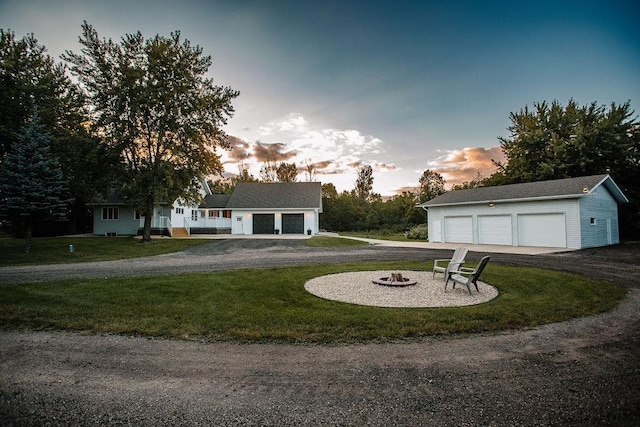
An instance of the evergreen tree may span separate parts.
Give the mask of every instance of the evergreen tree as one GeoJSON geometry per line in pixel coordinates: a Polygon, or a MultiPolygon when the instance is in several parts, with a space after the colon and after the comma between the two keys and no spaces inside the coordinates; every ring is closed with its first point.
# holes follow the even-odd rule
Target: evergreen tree
{"type": "Polygon", "coordinates": [[[32,230],[34,222],[47,218],[65,218],[67,205],[71,201],[68,194],[67,185],[63,177],[59,162],[50,152],[50,137],[45,131],[36,113],[33,118],[26,123],[7,155],[0,170],[0,214],[12,222],[16,231],[23,230],[25,238],[25,252],[30,252],[32,244],[32,230]]]}
{"type": "Polygon", "coordinates": [[[93,200],[98,193],[105,193],[117,173],[118,158],[101,146],[99,138],[91,136],[86,125],[88,121],[83,94],[67,75],[64,65],[55,61],[38,42],[33,34],[29,34],[20,39],[16,38],[13,32],[0,29],[0,163],[16,141],[20,130],[37,108],[39,120],[47,134],[51,135],[50,150],[59,159],[61,168],[74,200],[69,216],[69,231],[75,232],[76,221],[88,225],[90,218],[86,203],[93,200]]]}
{"type": "Polygon", "coordinates": [[[83,121],[83,100],[80,92],[67,76],[63,65],[55,62],[46,52],[46,47],[39,45],[33,33],[17,40],[13,32],[0,29],[0,160],[10,149],[23,125],[37,108],[40,122],[51,136],[52,140],[66,136],[71,128],[79,127],[83,121]]]}

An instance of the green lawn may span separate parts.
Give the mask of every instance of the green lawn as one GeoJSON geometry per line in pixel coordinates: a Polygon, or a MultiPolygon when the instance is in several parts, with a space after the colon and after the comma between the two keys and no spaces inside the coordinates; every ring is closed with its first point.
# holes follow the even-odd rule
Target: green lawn
{"type": "MultiPolygon", "coordinates": [[[[194,238],[184,239],[154,238],[152,243],[142,244],[140,240],[130,237],[55,237],[51,238],[35,238],[31,253],[24,253],[24,239],[0,238],[0,251],[3,255],[0,259],[0,266],[21,265],[55,264],[81,262],[104,261],[150,256],[182,251],[193,246],[202,244],[211,240],[194,238]],[[74,245],[74,254],[70,253],[69,245],[74,245]]],[[[353,240],[323,236],[315,236],[306,240],[305,243],[312,246],[329,247],[337,247],[367,245],[367,243],[353,240]]]]}
{"type": "Polygon", "coordinates": [[[382,240],[400,241],[409,242],[427,242],[423,239],[408,239],[405,233],[378,232],[374,231],[375,232],[344,232],[338,233],[344,236],[366,238],[382,240]]]}
{"type": "Polygon", "coordinates": [[[529,327],[607,311],[616,305],[625,295],[624,290],[609,283],[571,274],[490,264],[483,275],[483,279],[497,287],[501,294],[489,303],[468,307],[424,309],[404,309],[367,307],[323,300],[304,291],[304,283],[311,278],[326,274],[358,270],[429,269],[429,264],[416,262],[388,262],[260,269],[160,276],[81,280],[77,279],[43,283],[0,286],[0,328],[23,330],[66,330],[216,341],[311,343],[343,343],[402,340],[424,337],[499,331],[529,327]]]}
{"type": "Polygon", "coordinates": [[[159,238],[153,239],[152,243],[141,244],[141,240],[130,237],[81,237],[68,237],[34,238],[31,253],[24,253],[24,239],[0,238],[0,249],[3,255],[0,259],[0,266],[50,264],[115,260],[157,255],[181,251],[207,241],[203,239],[179,239],[159,238]],[[74,254],[70,253],[69,245],[74,245],[74,254]]]}

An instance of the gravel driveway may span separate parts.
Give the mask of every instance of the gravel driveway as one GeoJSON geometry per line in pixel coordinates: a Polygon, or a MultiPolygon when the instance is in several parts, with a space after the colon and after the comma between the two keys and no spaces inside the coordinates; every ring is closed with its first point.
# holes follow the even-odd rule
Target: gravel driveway
{"type": "MultiPolygon", "coordinates": [[[[640,425],[640,289],[640,243],[558,254],[533,256],[492,254],[492,261],[515,265],[538,266],[580,273],[609,280],[630,290],[622,305],[608,313],[523,331],[403,343],[329,346],[307,346],[260,344],[203,343],[108,335],[101,336],[54,332],[0,332],[0,425],[154,425],[285,426],[502,425],[640,425]]],[[[376,247],[340,249],[308,248],[299,241],[216,240],[177,255],[101,263],[0,269],[0,284],[69,277],[112,277],[135,274],[167,274],[184,271],[215,271],[239,268],[378,260],[425,260],[448,255],[450,251],[376,247]]],[[[478,260],[483,254],[471,252],[467,258],[478,260]]]]}

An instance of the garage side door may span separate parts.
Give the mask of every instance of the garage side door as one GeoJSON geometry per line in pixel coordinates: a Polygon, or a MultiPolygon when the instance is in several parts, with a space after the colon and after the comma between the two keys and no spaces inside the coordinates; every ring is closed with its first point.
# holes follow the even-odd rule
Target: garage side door
{"type": "Polygon", "coordinates": [[[275,222],[274,219],[274,214],[253,214],[253,234],[274,234],[274,226],[275,222]]]}
{"type": "Polygon", "coordinates": [[[556,247],[563,248],[567,246],[566,239],[566,232],[565,217],[563,213],[557,213],[555,214],[530,214],[518,216],[518,226],[519,246],[550,247],[556,247]]]}
{"type": "Polygon", "coordinates": [[[468,216],[469,217],[445,217],[445,242],[458,243],[473,243],[472,217],[468,216]]]}
{"type": "Polygon", "coordinates": [[[479,244],[502,245],[513,245],[511,215],[496,215],[494,216],[478,216],[478,240],[479,244]]]}
{"type": "Polygon", "coordinates": [[[283,234],[304,234],[304,214],[282,214],[282,229],[283,234]]]}

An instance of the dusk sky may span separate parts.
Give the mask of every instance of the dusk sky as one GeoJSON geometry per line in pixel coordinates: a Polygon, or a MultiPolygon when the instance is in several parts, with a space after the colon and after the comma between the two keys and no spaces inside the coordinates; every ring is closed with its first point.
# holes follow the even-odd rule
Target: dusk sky
{"type": "Polygon", "coordinates": [[[256,177],[264,160],[295,162],[300,168],[309,163],[317,165],[317,181],[334,183],[339,191],[353,189],[360,165],[372,165],[374,172],[374,191],[386,196],[416,185],[425,168],[441,173],[449,185],[473,179],[479,173],[486,177],[493,172],[491,159],[502,160],[498,136],[508,136],[509,114],[535,102],[559,100],[563,105],[572,98],[582,105],[593,101],[603,104],[631,102],[631,106],[640,114],[640,2],[608,0],[554,1],[295,1],[241,1],[0,0],[0,28],[13,30],[18,38],[31,32],[56,60],[66,50],[80,52],[78,40],[84,19],[94,27],[100,36],[119,40],[125,34],[139,31],[148,38],[180,29],[182,35],[214,58],[210,73],[217,85],[229,86],[242,92],[233,104],[237,111],[224,130],[232,136],[233,150],[223,153],[226,172],[236,174],[241,160],[256,177]]]}

